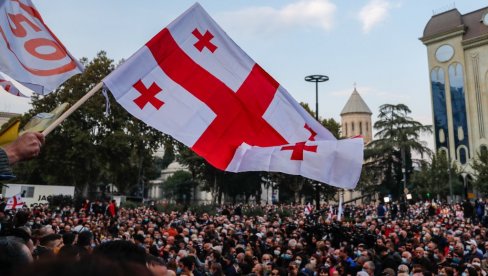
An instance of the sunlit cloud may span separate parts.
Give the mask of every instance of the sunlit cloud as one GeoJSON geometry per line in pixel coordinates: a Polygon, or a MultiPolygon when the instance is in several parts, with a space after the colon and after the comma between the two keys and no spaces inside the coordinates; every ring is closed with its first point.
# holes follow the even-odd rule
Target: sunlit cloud
{"type": "Polygon", "coordinates": [[[239,28],[242,31],[249,33],[268,33],[285,31],[292,27],[318,28],[327,31],[332,29],[334,21],[334,15],[336,11],[336,6],[329,0],[299,0],[293,3],[277,8],[266,6],[251,7],[237,11],[228,12],[221,14],[220,18],[225,25],[231,25],[235,28],[239,28]]]}
{"type": "Polygon", "coordinates": [[[393,6],[386,0],[372,0],[360,10],[359,15],[359,20],[361,21],[362,25],[363,32],[366,33],[370,32],[373,28],[385,20],[388,16],[390,10],[393,6]]]}

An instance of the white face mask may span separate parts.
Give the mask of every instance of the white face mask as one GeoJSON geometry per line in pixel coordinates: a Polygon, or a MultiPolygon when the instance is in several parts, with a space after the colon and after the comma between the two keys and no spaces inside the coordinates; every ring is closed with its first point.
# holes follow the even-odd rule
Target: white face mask
{"type": "Polygon", "coordinates": [[[298,265],[300,265],[302,261],[300,260],[295,260],[295,263],[298,265]]]}

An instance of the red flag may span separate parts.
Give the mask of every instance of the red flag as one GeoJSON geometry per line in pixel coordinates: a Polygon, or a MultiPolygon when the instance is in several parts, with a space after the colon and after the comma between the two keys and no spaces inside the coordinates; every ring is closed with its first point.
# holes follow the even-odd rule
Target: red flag
{"type": "Polygon", "coordinates": [[[239,48],[202,8],[199,4],[195,4],[167,27],[154,37],[103,81],[119,103],[133,115],[157,129],[168,134],[188,146],[217,168],[233,172],[248,171],[276,171],[300,175],[339,187],[354,188],[359,178],[363,155],[363,139],[336,140],[331,133],[311,117],[291,96],[284,88],[239,48]]]}
{"type": "Polygon", "coordinates": [[[0,5],[0,54],[2,58],[0,60],[0,71],[8,75],[39,94],[46,94],[51,92],[71,76],[80,73],[84,69],[68,52],[63,45],[49,29],[30,0],[4,0],[0,5]]]}

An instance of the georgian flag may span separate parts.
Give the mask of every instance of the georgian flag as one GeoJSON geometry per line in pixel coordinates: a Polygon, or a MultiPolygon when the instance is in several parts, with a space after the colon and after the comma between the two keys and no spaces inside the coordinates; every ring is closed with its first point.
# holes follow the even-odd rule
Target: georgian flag
{"type": "MultiPolygon", "coordinates": [[[[47,94],[51,92],[73,75],[80,73],[83,69],[82,65],[73,58],[44,22],[40,14],[35,7],[31,0],[2,0],[0,4],[0,71],[6,74],[30,89],[39,94],[47,94]]],[[[22,92],[19,96],[23,96],[22,92]]]]}
{"type": "Polygon", "coordinates": [[[270,76],[230,39],[201,6],[197,3],[161,31],[103,81],[119,103],[133,115],[153,127],[172,136],[192,149],[214,166],[220,169],[233,172],[252,171],[272,171],[300,175],[339,187],[350,189],[354,188],[359,178],[363,159],[363,139],[336,140],[332,134],[306,112],[279,83],[270,76]]]}
{"type": "Polygon", "coordinates": [[[8,210],[15,209],[19,209],[23,207],[25,203],[24,203],[20,194],[17,194],[10,198],[9,198],[5,207],[5,211],[8,210]]]}
{"type": "Polygon", "coordinates": [[[0,93],[9,93],[16,96],[30,98],[33,94],[34,92],[20,83],[13,79],[9,76],[4,73],[0,72],[0,93]]]}
{"type": "Polygon", "coordinates": [[[313,206],[309,203],[305,206],[304,211],[304,215],[308,216],[309,215],[313,212],[313,206]]]}

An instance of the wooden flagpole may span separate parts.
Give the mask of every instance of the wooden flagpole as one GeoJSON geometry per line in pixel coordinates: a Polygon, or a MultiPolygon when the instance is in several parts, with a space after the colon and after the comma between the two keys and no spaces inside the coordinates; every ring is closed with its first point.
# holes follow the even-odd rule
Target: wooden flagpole
{"type": "Polygon", "coordinates": [[[59,125],[69,116],[75,111],[91,97],[98,91],[103,87],[103,82],[100,82],[94,87],[79,100],[65,112],[51,124],[41,133],[45,136],[46,136],[59,125]]]}

